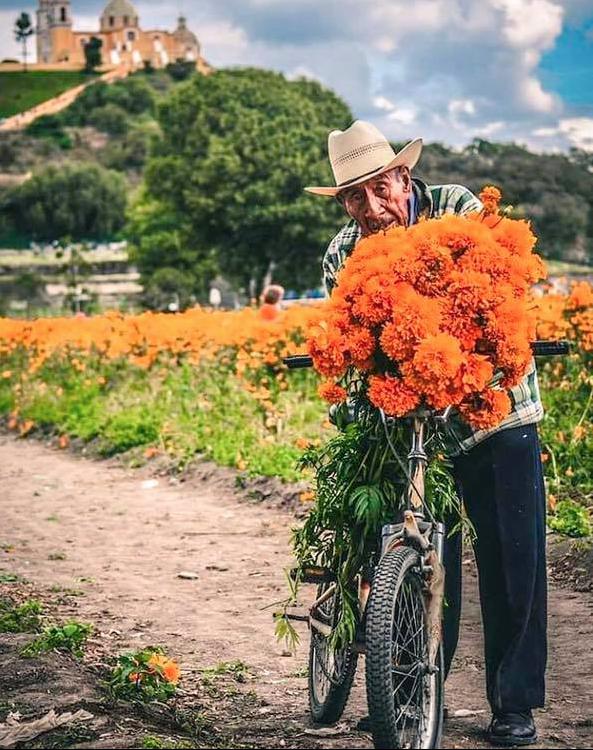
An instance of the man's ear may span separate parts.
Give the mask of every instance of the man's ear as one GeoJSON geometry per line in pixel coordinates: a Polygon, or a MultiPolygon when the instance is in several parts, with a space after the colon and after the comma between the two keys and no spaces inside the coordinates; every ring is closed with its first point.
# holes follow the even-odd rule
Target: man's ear
{"type": "Polygon", "coordinates": [[[399,169],[399,176],[403,186],[404,192],[407,193],[411,192],[412,186],[412,180],[410,171],[407,166],[401,166],[399,169]]]}

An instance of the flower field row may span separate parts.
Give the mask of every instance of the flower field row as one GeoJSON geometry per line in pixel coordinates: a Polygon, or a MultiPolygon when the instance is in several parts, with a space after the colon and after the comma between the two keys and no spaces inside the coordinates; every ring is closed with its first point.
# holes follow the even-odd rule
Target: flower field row
{"type": "MultiPolygon", "coordinates": [[[[63,448],[73,439],[94,446],[99,453],[110,454],[131,450],[139,462],[163,453],[183,465],[198,455],[254,474],[275,475],[291,481],[298,477],[294,464],[307,442],[321,440],[331,429],[325,418],[326,408],[317,395],[318,377],[311,371],[286,372],[280,362],[283,355],[304,350],[305,330],[319,319],[316,307],[292,306],[272,322],[262,320],[255,309],[225,312],[197,308],[182,314],[155,314],[125,315],[110,313],[94,317],[40,319],[32,321],[0,319],[0,411],[10,428],[23,435],[36,430],[53,434],[63,448]]],[[[546,410],[541,432],[551,504],[568,495],[589,504],[593,490],[592,364],[593,360],[593,287],[581,281],[568,295],[546,294],[536,299],[538,338],[568,338],[575,342],[570,357],[540,363],[540,383],[546,410]]]]}

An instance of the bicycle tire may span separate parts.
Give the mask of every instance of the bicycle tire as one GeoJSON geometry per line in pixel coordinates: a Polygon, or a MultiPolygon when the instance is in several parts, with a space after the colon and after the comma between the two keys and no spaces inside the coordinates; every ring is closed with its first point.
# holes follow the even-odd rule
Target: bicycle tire
{"type": "MultiPolygon", "coordinates": [[[[333,652],[332,658],[337,658],[340,666],[337,672],[331,676],[331,681],[327,676],[327,671],[322,668],[323,659],[322,650],[323,645],[329,654],[329,640],[312,629],[310,638],[309,655],[308,683],[309,705],[312,718],[315,723],[332,724],[336,722],[341,718],[350,694],[357,666],[358,655],[350,646],[333,652]],[[326,672],[326,691],[324,695],[320,694],[318,682],[319,670],[326,672]]],[[[326,619],[331,622],[334,616],[333,606],[334,598],[328,601],[326,612],[326,619]]],[[[318,597],[325,590],[327,583],[318,587],[318,597]]]]}
{"type": "Polygon", "coordinates": [[[431,673],[427,670],[428,660],[428,642],[422,577],[419,570],[421,559],[416,551],[408,547],[400,547],[385,553],[376,569],[368,604],[366,622],[366,679],[369,714],[375,748],[439,748],[442,731],[444,695],[444,676],[442,647],[439,651],[437,670],[431,673]],[[414,635],[404,634],[406,611],[413,622],[414,635]],[[404,706],[403,701],[409,694],[413,695],[404,706]]]}

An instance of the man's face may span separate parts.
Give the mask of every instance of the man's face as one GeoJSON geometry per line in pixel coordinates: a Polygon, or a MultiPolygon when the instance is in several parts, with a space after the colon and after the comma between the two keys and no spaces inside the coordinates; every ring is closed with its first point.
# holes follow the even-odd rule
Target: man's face
{"type": "Polygon", "coordinates": [[[409,170],[405,167],[400,167],[372,178],[360,184],[340,191],[338,200],[344,207],[349,216],[357,221],[361,228],[363,237],[384,230],[394,225],[401,225],[406,226],[408,222],[408,203],[412,184],[409,170]]]}

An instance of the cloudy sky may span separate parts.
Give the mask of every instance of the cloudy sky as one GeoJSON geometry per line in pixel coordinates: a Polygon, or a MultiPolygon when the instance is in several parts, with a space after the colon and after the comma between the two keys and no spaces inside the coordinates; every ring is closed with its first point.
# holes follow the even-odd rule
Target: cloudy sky
{"type": "MultiPolygon", "coordinates": [[[[182,11],[201,42],[205,58],[215,66],[253,65],[280,70],[290,76],[303,75],[317,79],[343,95],[357,117],[373,121],[391,138],[401,140],[420,135],[427,140],[462,146],[474,137],[517,142],[538,150],[564,150],[573,145],[593,151],[593,0],[320,0],[172,0],[143,0],[136,3],[142,28],[173,28],[177,14],[182,11]]],[[[16,15],[22,10],[33,12],[36,4],[30,0],[0,0],[0,57],[14,57],[19,53],[11,32],[16,15]]],[[[104,3],[99,0],[72,0],[75,28],[95,30],[104,3]]]]}

